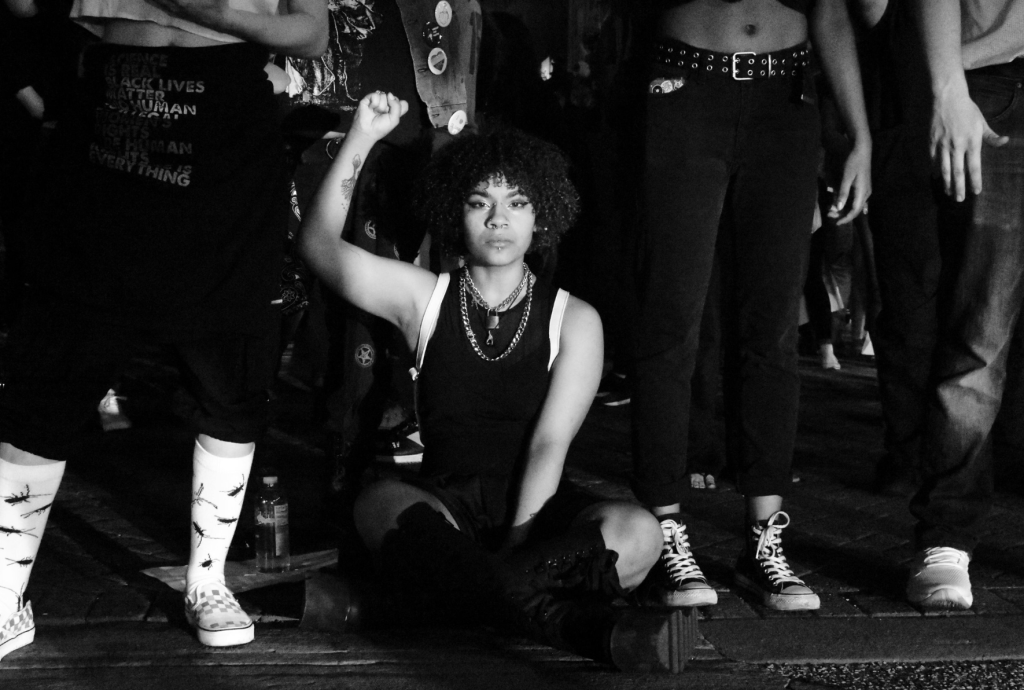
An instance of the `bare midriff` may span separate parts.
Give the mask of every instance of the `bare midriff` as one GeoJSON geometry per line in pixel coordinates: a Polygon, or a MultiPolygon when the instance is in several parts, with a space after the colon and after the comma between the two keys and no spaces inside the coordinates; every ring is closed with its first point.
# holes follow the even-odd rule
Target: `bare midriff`
{"type": "Polygon", "coordinates": [[[747,0],[731,3],[720,0],[694,0],[663,12],[659,20],[659,29],[661,34],[696,47],[725,53],[748,52],[762,53],[776,51],[803,44],[808,39],[808,22],[804,14],[783,5],[776,0],[747,0]]]}
{"type": "Polygon", "coordinates": [[[118,18],[106,20],[103,25],[102,42],[145,47],[182,47],[191,48],[222,45],[221,41],[191,33],[179,28],[160,25],[153,22],[118,18]]]}

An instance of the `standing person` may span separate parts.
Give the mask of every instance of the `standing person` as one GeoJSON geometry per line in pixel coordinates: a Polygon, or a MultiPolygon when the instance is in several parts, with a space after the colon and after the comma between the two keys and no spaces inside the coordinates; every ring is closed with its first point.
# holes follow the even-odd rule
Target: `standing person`
{"type": "Polygon", "coordinates": [[[802,275],[815,201],[819,151],[819,116],[809,69],[809,37],[832,87],[853,145],[830,213],[845,223],[860,213],[869,194],[870,143],[850,18],[844,2],[803,0],[694,0],[667,3],[657,18],[648,87],[643,218],[639,255],[640,310],[636,330],[636,376],[633,415],[636,495],[660,518],[664,536],[663,554],[654,574],[654,600],[667,605],[696,606],[715,604],[718,598],[694,560],[680,507],[689,482],[686,455],[692,377],[705,298],[717,243],[723,286],[727,426],[739,489],[746,497],[745,546],[737,564],[736,582],[773,610],[818,609],[819,598],[793,573],[782,551],[780,536],[790,519],[782,510],[782,498],[791,482],[791,464],[798,409],[799,383],[795,345],[802,275]],[[718,232],[721,217],[730,219],[727,231],[718,232]]]}
{"type": "Polygon", "coordinates": [[[269,49],[310,56],[323,51],[326,36],[325,5],[318,0],[287,0],[281,4],[245,2],[241,10],[215,0],[117,1],[77,0],[71,16],[101,37],[84,55],[83,98],[60,136],[42,204],[33,208],[34,250],[26,306],[4,352],[5,378],[0,407],[0,519],[6,556],[22,565],[0,570],[0,657],[34,640],[32,608],[24,595],[49,512],[74,443],[116,373],[141,342],[167,343],[177,355],[185,383],[196,401],[188,420],[195,434],[185,614],[200,642],[214,647],[252,642],[253,624],[224,583],[224,563],[241,509],[256,441],[265,426],[276,329],[276,305],[288,200],[287,178],[271,85],[264,70],[269,49]]]}
{"type": "Polygon", "coordinates": [[[16,320],[20,309],[25,280],[25,238],[22,223],[27,208],[26,197],[31,181],[38,172],[39,155],[49,128],[62,117],[73,93],[79,56],[87,34],[67,21],[71,0],[5,0],[0,5],[0,65],[4,66],[0,79],[0,121],[3,125],[0,135],[0,226],[3,236],[3,280],[0,292],[0,329],[6,331],[16,320]]]}
{"type": "Polygon", "coordinates": [[[922,483],[910,504],[916,520],[915,543],[918,553],[906,588],[909,602],[928,608],[967,609],[973,604],[968,566],[978,539],[978,526],[990,507],[993,491],[992,458],[986,446],[1004,394],[1011,341],[1019,328],[1024,286],[1020,278],[1024,260],[1024,107],[1021,90],[1024,79],[1024,3],[1019,0],[916,0],[915,4],[932,92],[929,150],[947,196],[941,203],[944,229],[959,241],[959,262],[942,264],[951,277],[948,301],[940,304],[938,335],[921,446],[922,483]]]}
{"type": "Polygon", "coordinates": [[[393,95],[380,92],[363,98],[353,124],[304,221],[300,245],[306,259],[324,284],[354,305],[395,325],[416,355],[419,412],[425,449],[421,477],[411,481],[384,480],[366,488],[355,503],[355,523],[365,543],[378,556],[386,586],[403,600],[405,610],[512,625],[552,644],[630,669],[678,670],[689,652],[687,639],[676,639],[683,613],[611,607],[608,598],[638,586],[658,557],[661,537],[657,522],[642,507],[599,499],[559,484],[568,449],[591,404],[603,363],[602,330],[597,312],[587,304],[539,281],[523,260],[527,252],[550,249],[574,221],[578,205],[563,156],[552,146],[512,129],[461,138],[442,149],[429,166],[419,205],[433,236],[447,252],[463,256],[465,267],[439,276],[415,266],[378,257],[340,238],[360,172],[372,146],[394,128],[409,106],[393,95]]]}

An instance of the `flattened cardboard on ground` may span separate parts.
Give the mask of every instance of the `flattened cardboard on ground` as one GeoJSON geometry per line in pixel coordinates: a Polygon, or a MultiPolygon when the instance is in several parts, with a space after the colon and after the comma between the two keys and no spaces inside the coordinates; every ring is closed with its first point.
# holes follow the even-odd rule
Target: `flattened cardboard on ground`
{"type": "MultiPolygon", "coordinates": [[[[237,594],[246,591],[283,583],[304,580],[314,571],[336,565],[338,560],[338,549],[332,549],[292,556],[291,570],[279,573],[263,573],[258,570],[255,559],[239,562],[226,562],[225,567],[225,580],[227,587],[237,594]]],[[[165,566],[143,570],[142,573],[159,580],[178,592],[184,592],[186,566],[165,566]]]]}

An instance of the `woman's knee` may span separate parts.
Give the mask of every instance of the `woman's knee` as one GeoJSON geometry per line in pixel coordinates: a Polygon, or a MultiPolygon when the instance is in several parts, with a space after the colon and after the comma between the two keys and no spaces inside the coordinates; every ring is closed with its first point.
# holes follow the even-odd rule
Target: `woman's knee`
{"type": "Polygon", "coordinates": [[[402,498],[401,483],[393,480],[382,480],[369,485],[357,496],[353,508],[353,517],[356,529],[364,543],[369,549],[377,551],[386,533],[397,526],[397,517],[408,504],[402,498]]]}
{"type": "Polygon", "coordinates": [[[633,563],[638,569],[646,570],[653,566],[660,554],[663,537],[659,522],[650,512],[643,507],[627,503],[614,502],[602,505],[599,515],[602,534],[607,548],[618,552],[620,561],[633,563]]]}
{"type": "Polygon", "coordinates": [[[353,516],[357,531],[367,547],[374,551],[378,550],[387,533],[398,527],[401,516],[410,507],[419,503],[424,503],[443,515],[448,522],[455,525],[454,520],[438,498],[424,490],[400,481],[386,479],[374,483],[366,487],[358,496],[353,507],[353,516]]]}

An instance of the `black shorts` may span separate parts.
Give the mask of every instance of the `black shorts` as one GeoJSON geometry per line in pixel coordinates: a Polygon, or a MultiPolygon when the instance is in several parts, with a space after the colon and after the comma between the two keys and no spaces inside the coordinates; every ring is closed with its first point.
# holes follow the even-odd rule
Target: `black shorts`
{"type": "MultiPolygon", "coordinates": [[[[438,477],[405,479],[410,484],[426,491],[439,499],[454,517],[459,530],[490,550],[498,550],[506,535],[508,527],[504,518],[504,510],[496,511],[493,497],[497,488],[479,476],[467,477],[438,477]]],[[[582,488],[562,480],[555,494],[538,513],[528,535],[528,542],[548,540],[564,532],[582,512],[592,506],[607,500],[582,488]]],[[[503,487],[508,487],[505,482],[499,480],[503,487]]]]}
{"type": "MultiPolygon", "coordinates": [[[[3,388],[0,392],[0,439],[28,452],[52,459],[64,460],[96,412],[98,404],[132,356],[152,340],[144,332],[94,318],[80,304],[36,290],[30,290],[19,321],[12,330],[0,358],[3,388]]],[[[273,379],[273,361],[277,331],[263,335],[212,334],[166,346],[177,361],[184,387],[195,401],[186,419],[193,432],[236,444],[256,441],[267,424],[269,408],[268,391],[273,379]]]]}

